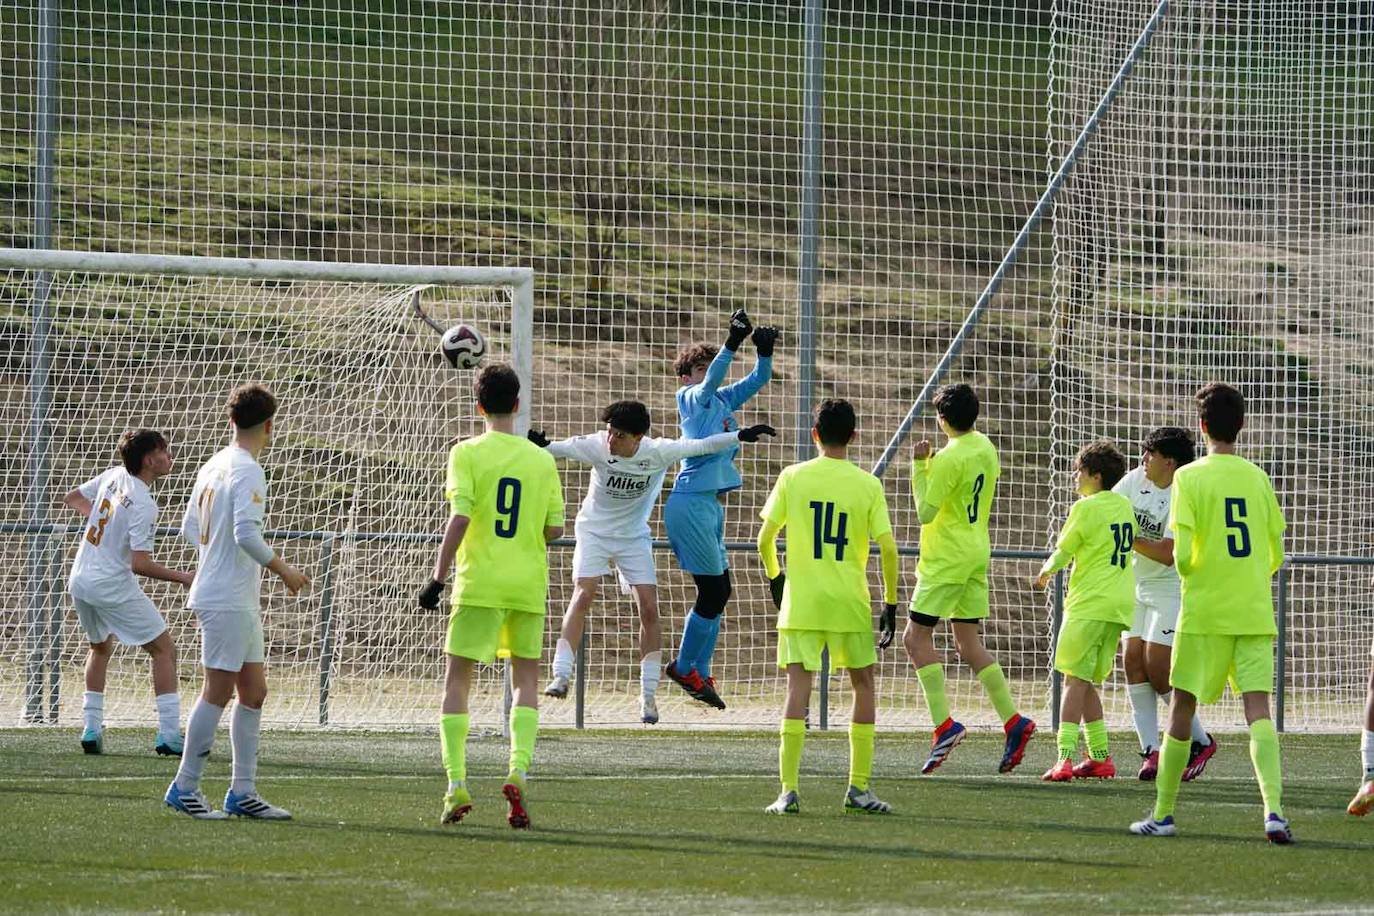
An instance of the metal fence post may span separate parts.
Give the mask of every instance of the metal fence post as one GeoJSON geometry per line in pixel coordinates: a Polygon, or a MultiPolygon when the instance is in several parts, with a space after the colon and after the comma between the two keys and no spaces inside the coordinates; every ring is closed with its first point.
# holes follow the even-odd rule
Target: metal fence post
{"type": "Polygon", "coordinates": [[[582,730],[585,725],[585,699],[587,676],[587,656],[589,644],[590,613],[585,618],[576,661],[575,716],[575,727],[582,730]]]}
{"type": "Polygon", "coordinates": [[[1275,689],[1275,723],[1277,731],[1281,732],[1285,731],[1287,630],[1288,580],[1288,568],[1285,564],[1280,566],[1277,575],[1278,590],[1277,613],[1277,627],[1278,631],[1276,648],[1275,689]]]}
{"type": "Polygon", "coordinates": [[[1052,617],[1052,638],[1050,650],[1051,680],[1051,720],[1053,729],[1057,732],[1060,722],[1060,712],[1062,692],[1062,674],[1054,667],[1053,658],[1063,621],[1064,587],[1063,570],[1058,570],[1054,577],[1054,593],[1052,617]]]}
{"type": "Polygon", "coordinates": [[[334,655],[334,630],[332,616],[333,592],[334,588],[332,564],[335,536],[331,534],[324,538],[321,550],[319,579],[320,603],[319,616],[321,633],[320,642],[318,723],[322,726],[329,724],[329,706],[332,683],[332,671],[334,655]]]}

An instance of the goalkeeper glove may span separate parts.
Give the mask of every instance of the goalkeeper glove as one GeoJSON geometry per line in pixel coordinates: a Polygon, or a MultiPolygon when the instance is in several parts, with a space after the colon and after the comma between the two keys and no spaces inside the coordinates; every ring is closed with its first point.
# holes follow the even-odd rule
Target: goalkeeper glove
{"type": "Polygon", "coordinates": [[[785,582],[785,573],[780,571],[778,575],[770,579],[770,589],[772,600],[776,608],[780,610],[783,598],[785,582]]]}
{"type": "Polygon", "coordinates": [[[527,433],[527,439],[541,449],[549,447],[550,441],[542,431],[531,429],[527,433]]]}
{"type": "Polygon", "coordinates": [[[772,437],[776,436],[776,430],[771,426],[764,424],[760,424],[738,430],[738,437],[741,442],[750,443],[755,443],[759,441],[760,437],[765,435],[772,437]]]}
{"type": "Polygon", "coordinates": [[[738,309],[731,315],[727,339],[725,344],[726,348],[732,351],[737,351],[744,339],[749,336],[754,327],[744,309],[738,309]]]}
{"type": "Polygon", "coordinates": [[[438,610],[440,595],[445,584],[436,579],[430,579],[428,583],[420,589],[417,598],[419,607],[428,610],[438,610]]]}
{"type": "Polygon", "coordinates": [[[764,326],[754,329],[752,336],[752,340],[756,347],[758,355],[765,358],[772,358],[775,345],[780,335],[780,331],[776,327],[764,326]]]}
{"type": "Polygon", "coordinates": [[[880,639],[877,645],[879,649],[885,649],[891,645],[895,637],[897,604],[885,604],[880,620],[880,639]]]}

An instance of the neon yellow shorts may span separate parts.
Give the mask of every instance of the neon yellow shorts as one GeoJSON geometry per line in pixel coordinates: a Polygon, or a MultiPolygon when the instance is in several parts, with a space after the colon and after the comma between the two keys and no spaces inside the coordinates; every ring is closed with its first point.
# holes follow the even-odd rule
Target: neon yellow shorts
{"type": "Polygon", "coordinates": [[[1275,662],[1274,657],[1275,637],[1270,635],[1243,635],[1199,634],[1182,632],[1175,635],[1169,681],[1170,685],[1194,695],[1200,703],[1211,704],[1220,699],[1228,682],[1234,693],[1260,692],[1268,694],[1273,691],[1275,662]]]}
{"type": "Polygon", "coordinates": [[[927,582],[919,579],[911,605],[911,612],[930,617],[964,620],[985,619],[989,614],[989,590],[986,574],[959,583],[927,582]]]}
{"type": "Polygon", "coordinates": [[[445,648],[447,654],[491,664],[497,657],[535,659],[541,657],[546,615],[517,610],[470,606],[464,607],[454,606],[451,613],[445,648]]]}
{"type": "Polygon", "coordinates": [[[1069,617],[1063,623],[1057,638],[1054,659],[1054,668],[1064,674],[1095,684],[1101,684],[1111,673],[1121,635],[1127,628],[1125,624],[1098,620],[1086,620],[1069,617]]]}
{"type": "Polygon", "coordinates": [[[821,670],[821,651],[828,646],[830,653],[830,664],[832,669],[863,669],[876,664],[876,652],[873,632],[838,632],[789,628],[778,630],[778,668],[784,668],[792,664],[801,664],[806,671],[813,672],[821,670]]]}

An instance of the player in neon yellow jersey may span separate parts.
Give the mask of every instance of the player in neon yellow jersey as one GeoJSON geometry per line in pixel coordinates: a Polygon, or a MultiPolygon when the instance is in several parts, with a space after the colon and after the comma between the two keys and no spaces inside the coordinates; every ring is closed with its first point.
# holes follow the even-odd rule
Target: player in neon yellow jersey
{"type": "Polygon", "coordinates": [[[1250,754],[1265,806],[1264,833],[1272,843],[1291,843],[1292,833],[1283,815],[1280,748],[1268,705],[1274,674],[1275,619],[1270,580],[1282,563],[1285,521],[1267,474],[1234,452],[1244,421],[1244,399],[1238,390],[1221,383],[1210,383],[1197,392],[1200,428],[1208,443],[1208,456],[1176,471],[1170,523],[1175,532],[1174,557],[1182,584],[1182,603],[1169,677],[1173,691],[1156,784],[1157,797],[1153,815],[1130,826],[1133,834],[1168,837],[1176,832],[1173,816],[1181,778],[1190,755],[1191,720],[1197,704],[1219,700],[1229,680],[1233,691],[1240,694],[1250,732],[1250,754]]]}
{"type": "Polygon", "coordinates": [[[967,384],[944,386],[932,400],[948,443],[933,455],[929,440],[915,443],[912,482],[921,529],[917,587],[902,642],[918,676],[935,728],[929,756],[921,768],[924,775],[933,772],[966,735],[964,726],[951,717],[941,658],[934,649],[933,632],[942,619],[950,621],[958,654],[974,671],[1002,721],[1006,737],[999,773],[1011,772],[1021,761],[1027,744],[1035,730],[1035,723],[1018,712],[1003,670],[984,646],[979,631],[980,621],[989,615],[987,570],[991,552],[988,521],[1000,471],[996,449],[987,437],[973,428],[979,412],[979,399],[967,384]]]}
{"type": "Polygon", "coordinates": [[[1076,488],[1081,497],[1072,507],[1054,552],[1041,569],[1035,585],[1043,589],[1055,572],[1073,563],[1064,610],[1064,620],[1057,636],[1054,665],[1066,678],[1061,704],[1057,764],[1041,777],[1047,781],[1061,782],[1077,778],[1113,778],[1115,774],[1098,687],[1111,672],[1119,640],[1134,618],[1134,576],[1130,560],[1135,530],[1135,515],[1129,499],[1111,490],[1126,472],[1125,458],[1110,441],[1096,441],[1081,448],[1074,463],[1076,488]],[[1078,766],[1072,763],[1078,744],[1081,720],[1089,754],[1078,766]]]}
{"type": "Polygon", "coordinates": [[[441,823],[459,823],[473,807],[466,784],[465,743],[469,728],[469,693],[475,664],[493,662],[498,656],[511,658],[513,697],[510,720],[509,774],[502,791],[509,804],[508,820],[512,828],[527,828],[526,781],[538,729],[537,686],[548,590],[547,542],[563,534],[564,508],[561,485],[553,457],[514,431],[514,415],[519,402],[520,380],[511,366],[494,365],[483,368],[474,383],[477,402],[488,429],[483,435],[457,443],[450,451],[444,492],[451,512],[431,578],[417,597],[421,608],[435,610],[451,564],[457,566],[446,646],[447,668],[441,719],[442,756],[449,781],[441,823]]]}
{"type": "Polygon", "coordinates": [[[848,461],[846,449],[855,436],[856,418],[850,402],[833,399],[822,402],[816,409],[812,436],[821,454],[817,458],[788,467],[780,474],[760,515],[764,522],[757,543],[779,613],[778,664],[787,674],[787,694],[782,722],[779,759],[782,790],[777,800],[764,811],[771,814],[799,814],[799,770],[813,673],[820,670],[822,651],[828,647],[833,667],[848,670],[855,695],[850,730],[850,773],[844,808],[848,811],[887,814],[892,808],[873,794],[870,783],[874,746],[876,657],[866,571],[872,539],[879,543],[884,590],[880,648],[891,645],[895,632],[899,557],[880,480],[848,461]],[[789,577],[782,572],[776,552],[776,536],[785,528],[789,577]]]}

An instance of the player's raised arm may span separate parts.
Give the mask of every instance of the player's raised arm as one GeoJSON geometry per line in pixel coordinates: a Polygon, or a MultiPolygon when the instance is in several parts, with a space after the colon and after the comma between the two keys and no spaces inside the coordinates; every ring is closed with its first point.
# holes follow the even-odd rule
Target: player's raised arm
{"type": "Polygon", "coordinates": [[[775,345],[780,333],[775,327],[760,327],[754,330],[752,339],[756,346],[758,357],[751,373],[740,381],[721,389],[720,393],[730,405],[732,409],[738,409],[754,396],[772,377],[772,357],[775,345]]]}

